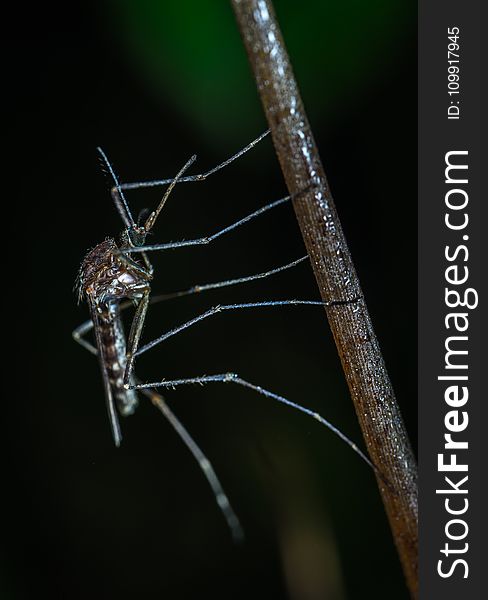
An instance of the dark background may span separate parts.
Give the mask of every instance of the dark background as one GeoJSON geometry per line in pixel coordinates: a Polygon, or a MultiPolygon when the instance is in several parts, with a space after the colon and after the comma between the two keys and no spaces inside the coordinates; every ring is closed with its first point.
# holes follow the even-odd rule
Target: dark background
{"type": "MultiPolygon", "coordinates": [[[[124,443],[117,451],[111,441],[98,365],[93,357],[71,341],[71,330],[88,317],[86,306],[77,306],[72,289],[78,266],[87,249],[122,229],[94,150],[102,145],[123,181],[173,176],[192,153],[198,153],[197,173],[224,160],[266,128],[228,3],[70,3],[69,9],[54,5],[17,15],[7,36],[12,109],[7,112],[8,185],[3,204],[6,226],[15,237],[6,254],[19,279],[4,319],[16,326],[12,346],[16,364],[13,387],[5,402],[8,447],[4,494],[8,501],[1,598],[202,598],[407,598],[405,585],[372,472],[351,450],[315,421],[248,390],[222,385],[180,388],[165,397],[213,463],[246,531],[246,543],[235,548],[201,472],[181,441],[154,408],[143,400],[135,416],[122,420],[124,443]]],[[[416,445],[416,10],[411,2],[350,3],[276,0],[276,7],[336,202],[409,432],[416,445]]],[[[152,380],[234,371],[244,378],[320,412],[354,440],[362,440],[323,310],[315,307],[293,307],[217,315],[148,352],[136,365],[141,379],[152,380]]],[[[208,246],[151,255],[156,268],[154,293],[261,272],[286,263],[305,254],[292,209],[285,205],[208,246]]],[[[206,183],[182,185],[174,193],[156,227],[153,241],[168,241],[210,234],[287,192],[269,139],[206,183]]],[[[318,299],[310,266],[305,264],[266,280],[152,306],[143,337],[147,341],[216,304],[290,298],[318,299]]],[[[128,193],[133,212],[158,202],[160,190],[128,193]]]]}

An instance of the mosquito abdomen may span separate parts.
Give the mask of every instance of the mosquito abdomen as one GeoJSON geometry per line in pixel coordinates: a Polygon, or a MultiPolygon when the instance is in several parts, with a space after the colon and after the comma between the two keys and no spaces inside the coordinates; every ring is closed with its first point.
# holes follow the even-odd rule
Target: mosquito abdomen
{"type": "Polygon", "coordinates": [[[137,394],[134,390],[124,388],[124,376],[126,365],[126,345],[124,332],[119,310],[119,303],[116,301],[111,301],[99,311],[99,321],[102,345],[101,351],[114,397],[116,401],[119,412],[123,415],[129,415],[133,413],[138,404],[137,394]]]}

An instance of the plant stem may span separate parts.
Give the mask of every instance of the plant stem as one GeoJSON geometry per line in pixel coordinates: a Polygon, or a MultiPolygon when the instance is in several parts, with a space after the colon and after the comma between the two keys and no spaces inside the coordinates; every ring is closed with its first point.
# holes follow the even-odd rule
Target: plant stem
{"type": "Polygon", "coordinates": [[[274,144],[290,194],[296,194],[293,204],[322,298],[324,302],[360,299],[349,304],[326,308],[327,315],[369,454],[382,475],[376,477],[412,598],[417,596],[417,575],[418,543],[417,466],[372,325],[321,162],[304,109],[271,1],[267,0],[231,0],[271,132],[274,144]]]}

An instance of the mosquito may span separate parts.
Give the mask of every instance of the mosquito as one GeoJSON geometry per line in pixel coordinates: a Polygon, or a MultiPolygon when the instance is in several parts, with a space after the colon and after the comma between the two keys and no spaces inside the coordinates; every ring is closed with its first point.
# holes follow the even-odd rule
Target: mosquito
{"type": "Polygon", "coordinates": [[[178,183],[203,181],[247,152],[263,139],[270,131],[266,131],[237,153],[207,172],[195,175],[183,175],[197,158],[194,154],[172,179],[121,184],[103,150],[98,148],[100,156],[113,181],[111,196],[124,225],[118,240],[109,237],[88,252],[81,264],[76,283],[79,301],[86,300],[91,318],[72,331],[74,340],[99,358],[109,420],[115,446],[121,445],[122,437],[118,415],[127,416],[136,410],[139,392],[149,398],[171,424],[195,458],[204,474],[235,540],[240,540],[243,536],[241,525],[208,459],[156,389],[161,388],[170,389],[189,384],[231,383],[242,386],[311,416],[338,436],[372,468],[377,470],[368,457],[343,433],[318,413],[250,382],[231,372],[147,383],[139,382],[134,373],[135,359],[158,344],[206,319],[226,311],[302,305],[337,307],[354,301],[280,300],[221,305],[215,306],[138,348],[149,304],[177,297],[261,279],[291,268],[305,261],[306,255],[288,264],[259,273],[224,281],[195,286],[179,292],[151,297],[151,283],[153,279],[153,268],[147,256],[148,252],[209,244],[260,215],[290,201],[290,195],[264,206],[211,235],[195,239],[150,245],[145,244],[147,235],[153,228],[172,191],[178,183]],[[160,202],[145,220],[140,216],[135,222],[123,191],[157,186],[168,186],[160,202]],[[121,312],[132,306],[135,310],[128,337],[124,333],[121,312]],[[94,333],[95,346],[84,338],[92,329],[94,333]]]}

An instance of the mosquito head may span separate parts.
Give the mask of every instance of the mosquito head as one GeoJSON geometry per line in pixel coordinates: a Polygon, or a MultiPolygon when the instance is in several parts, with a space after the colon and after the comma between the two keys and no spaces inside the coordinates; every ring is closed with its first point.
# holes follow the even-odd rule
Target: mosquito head
{"type": "Polygon", "coordinates": [[[123,236],[132,247],[140,247],[144,245],[147,233],[152,229],[156,220],[164,206],[171,192],[181,176],[193,163],[197,159],[194,154],[180,170],[168,187],[162,199],[156,209],[152,211],[145,209],[141,212],[137,223],[134,221],[128,204],[123,193],[122,188],[114,171],[106,155],[99,146],[97,149],[106,168],[110,174],[115,185],[112,188],[112,197],[119,213],[126,226],[125,232],[123,236]]]}
{"type": "Polygon", "coordinates": [[[145,243],[147,232],[144,225],[133,224],[128,227],[126,231],[128,241],[130,246],[135,247],[142,247],[145,243]]]}

